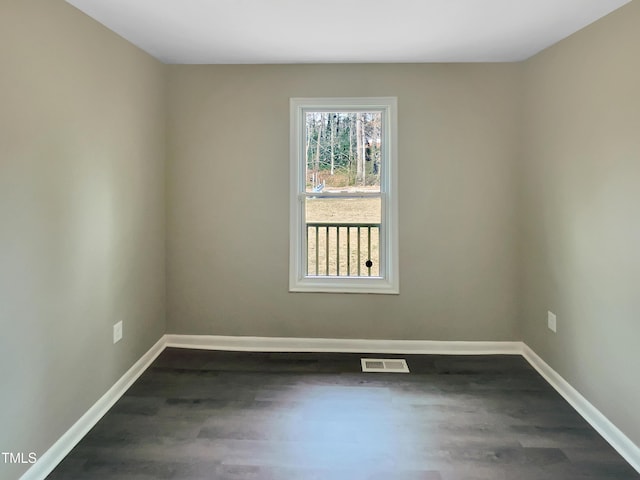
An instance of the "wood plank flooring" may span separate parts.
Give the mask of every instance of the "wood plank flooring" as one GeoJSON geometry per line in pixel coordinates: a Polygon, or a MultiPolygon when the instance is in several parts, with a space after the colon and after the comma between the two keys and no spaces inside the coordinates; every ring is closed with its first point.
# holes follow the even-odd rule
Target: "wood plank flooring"
{"type": "Polygon", "coordinates": [[[167,349],[54,471],[48,479],[58,479],[305,480],[580,480],[640,479],[639,475],[519,356],[464,356],[384,355],[407,359],[411,374],[360,373],[360,357],[380,358],[381,355],[223,352],[167,349]]]}

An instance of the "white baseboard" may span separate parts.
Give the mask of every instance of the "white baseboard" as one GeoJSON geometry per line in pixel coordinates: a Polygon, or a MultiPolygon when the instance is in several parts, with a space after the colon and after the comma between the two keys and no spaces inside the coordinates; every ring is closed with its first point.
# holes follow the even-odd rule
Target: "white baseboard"
{"type": "Polygon", "coordinates": [[[558,391],[573,408],[640,474],[640,448],[631,441],[628,437],[572,386],[529,347],[524,343],[523,356],[553,388],[558,391]]]}
{"type": "Polygon", "coordinates": [[[39,458],[28,471],[23,474],[20,480],[42,480],[47,476],[97,423],[149,366],[165,348],[165,340],[164,336],[133,365],[97,402],[39,458]]]}
{"type": "Polygon", "coordinates": [[[191,335],[166,334],[166,347],[237,351],[276,352],[318,352],[363,353],[413,354],[456,354],[463,355],[522,354],[522,342],[499,342],[447,341],[347,339],[305,338],[231,336],[191,335]]]}

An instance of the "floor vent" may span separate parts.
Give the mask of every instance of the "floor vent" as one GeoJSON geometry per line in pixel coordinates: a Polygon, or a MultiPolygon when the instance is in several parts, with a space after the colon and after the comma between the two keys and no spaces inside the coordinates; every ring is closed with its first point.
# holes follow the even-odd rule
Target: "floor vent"
{"type": "Polygon", "coordinates": [[[362,372],[375,372],[398,373],[409,373],[409,369],[406,360],[402,359],[381,359],[361,358],[362,372]]]}

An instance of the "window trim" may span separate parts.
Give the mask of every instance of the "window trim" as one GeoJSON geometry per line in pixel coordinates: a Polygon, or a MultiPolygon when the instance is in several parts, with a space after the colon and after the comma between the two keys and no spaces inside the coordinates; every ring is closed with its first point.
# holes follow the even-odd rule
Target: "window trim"
{"type": "Polygon", "coordinates": [[[290,227],[289,292],[362,293],[399,294],[398,205],[397,172],[397,97],[336,97],[332,98],[290,98],[290,227]],[[382,202],[380,237],[381,277],[318,277],[305,275],[306,256],[306,240],[304,210],[304,195],[306,183],[306,160],[303,165],[305,140],[304,115],[308,111],[381,111],[384,117],[383,144],[383,160],[381,164],[381,176],[380,195],[382,202]]]}

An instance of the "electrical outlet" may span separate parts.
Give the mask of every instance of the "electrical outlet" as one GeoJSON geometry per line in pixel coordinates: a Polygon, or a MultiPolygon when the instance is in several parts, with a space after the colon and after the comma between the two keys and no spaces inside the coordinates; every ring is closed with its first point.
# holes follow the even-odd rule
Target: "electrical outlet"
{"type": "Polygon", "coordinates": [[[120,321],[113,325],[113,342],[114,344],[121,340],[123,335],[123,323],[124,322],[120,321]]]}
{"type": "Polygon", "coordinates": [[[548,312],[548,328],[555,333],[556,333],[557,320],[556,316],[553,312],[549,311],[548,312]]]}

